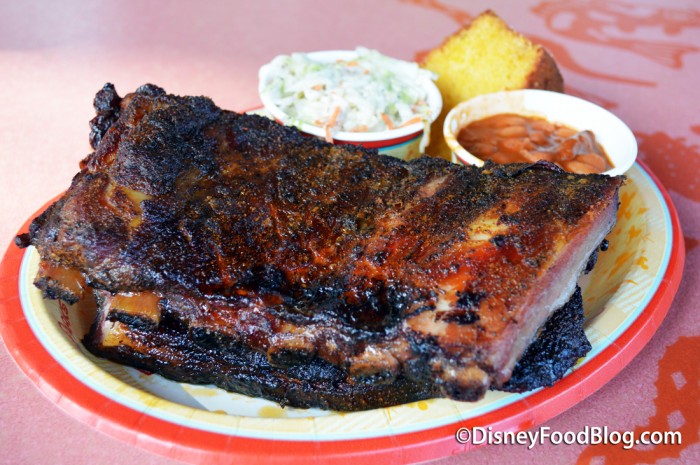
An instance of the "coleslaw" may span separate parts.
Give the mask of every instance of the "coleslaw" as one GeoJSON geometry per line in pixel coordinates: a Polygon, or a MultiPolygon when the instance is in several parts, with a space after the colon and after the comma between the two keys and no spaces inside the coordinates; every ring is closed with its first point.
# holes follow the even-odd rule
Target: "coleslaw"
{"type": "Polygon", "coordinates": [[[332,141],[336,132],[378,132],[397,128],[421,122],[428,127],[434,116],[429,105],[427,92],[422,82],[437,79],[432,72],[419,68],[417,64],[387,57],[374,50],[358,47],[354,59],[329,62],[316,61],[304,52],[278,56],[269,63],[269,78],[262,90],[289,118],[289,123],[299,126],[304,123],[324,128],[327,141],[332,141]]]}

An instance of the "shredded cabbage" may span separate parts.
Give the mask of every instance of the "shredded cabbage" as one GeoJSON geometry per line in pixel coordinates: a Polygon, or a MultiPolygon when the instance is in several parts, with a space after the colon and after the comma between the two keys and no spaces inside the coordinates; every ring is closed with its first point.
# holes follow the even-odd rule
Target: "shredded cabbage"
{"type": "Polygon", "coordinates": [[[269,80],[263,90],[271,99],[290,119],[293,124],[305,123],[325,128],[328,139],[338,132],[377,132],[419,122],[428,125],[432,117],[428,101],[427,91],[420,81],[435,79],[435,75],[429,71],[419,68],[417,64],[390,58],[375,51],[360,47],[356,49],[357,58],[347,61],[324,63],[312,60],[307,54],[299,53],[277,56],[269,65],[269,80]]]}

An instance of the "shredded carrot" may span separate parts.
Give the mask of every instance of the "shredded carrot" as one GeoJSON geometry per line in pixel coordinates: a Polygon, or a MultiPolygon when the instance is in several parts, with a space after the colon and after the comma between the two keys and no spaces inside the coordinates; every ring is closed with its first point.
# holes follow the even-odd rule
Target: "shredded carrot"
{"type": "Polygon", "coordinates": [[[333,139],[331,133],[331,129],[335,126],[336,122],[341,110],[340,106],[336,106],[330,118],[325,126],[325,135],[326,141],[332,143],[333,139]]]}
{"type": "Polygon", "coordinates": [[[401,125],[398,126],[399,128],[407,126],[411,124],[417,123],[422,121],[422,117],[418,115],[413,117],[408,120],[404,121],[401,125]]]}
{"type": "Polygon", "coordinates": [[[324,89],[324,85],[322,84],[318,84],[311,87],[314,90],[322,90],[324,89]]]}
{"type": "Polygon", "coordinates": [[[393,123],[389,116],[384,113],[381,113],[381,117],[382,119],[385,123],[388,129],[390,129],[390,130],[395,128],[393,123]]]}
{"type": "Polygon", "coordinates": [[[368,127],[367,125],[358,125],[351,130],[354,132],[367,132],[369,128],[368,127]]]}
{"type": "Polygon", "coordinates": [[[340,113],[341,109],[339,106],[336,106],[328,122],[328,125],[332,127],[336,124],[337,119],[340,113]]]}
{"type": "Polygon", "coordinates": [[[348,66],[357,66],[359,64],[357,60],[351,60],[353,61],[349,61],[345,64],[348,66]]]}
{"type": "Polygon", "coordinates": [[[426,106],[427,104],[428,103],[424,100],[422,99],[418,99],[411,107],[412,111],[418,111],[418,108],[422,106],[426,106]]]}

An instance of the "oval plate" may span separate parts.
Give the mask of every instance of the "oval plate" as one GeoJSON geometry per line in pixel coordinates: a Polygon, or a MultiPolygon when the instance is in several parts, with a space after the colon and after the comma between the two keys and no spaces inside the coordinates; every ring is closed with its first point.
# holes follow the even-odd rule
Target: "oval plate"
{"type": "MultiPolygon", "coordinates": [[[[362,412],[349,413],[283,408],[274,403],[231,393],[216,388],[178,383],[98,358],[86,351],[80,342],[95,313],[88,301],[74,306],[44,299],[32,283],[40,260],[33,247],[24,252],[10,245],[0,266],[0,332],[16,363],[47,397],[70,414],[104,432],[129,443],[177,459],[198,463],[215,463],[237,459],[268,463],[307,463],[311,461],[373,463],[380,461],[415,462],[458,453],[475,446],[457,443],[454,436],[457,428],[479,426],[512,431],[526,430],[549,419],[583,400],[618,373],[648,342],[666,314],[680,282],[685,253],[679,222],[670,199],[651,172],[635,163],[621,192],[617,225],[609,236],[610,249],[601,255],[593,273],[581,279],[586,310],[585,330],[594,349],[553,387],[520,394],[489,392],[480,402],[470,403],[436,399],[362,412]]],[[[28,221],[20,231],[27,231],[28,221]]]]}

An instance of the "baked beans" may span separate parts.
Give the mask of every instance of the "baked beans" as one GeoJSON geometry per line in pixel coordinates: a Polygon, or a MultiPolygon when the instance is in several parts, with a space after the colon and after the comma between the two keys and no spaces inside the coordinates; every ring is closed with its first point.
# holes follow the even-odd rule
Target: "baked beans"
{"type": "Polygon", "coordinates": [[[530,163],[545,159],[556,164],[567,171],[580,174],[601,173],[613,168],[602,147],[597,142],[593,133],[589,130],[579,131],[566,126],[550,122],[543,118],[513,114],[498,114],[471,123],[459,131],[458,140],[463,147],[475,156],[483,160],[490,160],[497,163],[530,163]]]}

